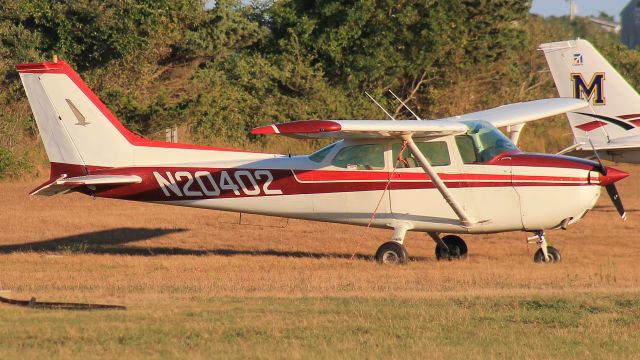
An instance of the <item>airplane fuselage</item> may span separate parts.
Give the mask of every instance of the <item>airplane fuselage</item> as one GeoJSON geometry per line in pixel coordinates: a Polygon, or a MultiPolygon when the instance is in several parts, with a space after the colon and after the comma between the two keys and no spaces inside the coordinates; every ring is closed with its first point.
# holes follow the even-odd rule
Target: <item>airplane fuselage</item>
{"type": "MultiPolygon", "coordinates": [[[[454,137],[437,139],[448,147],[450,163],[434,167],[447,186],[469,214],[481,222],[471,227],[464,227],[420,167],[396,167],[391,140],[343,141],[336,143],[318,163],[308,156],[292,156],[183,149],[174,149],[198,154],[199,161],[187,164],[89,168],[90,174],[135,175],[143,179],[140,183],[121,186],[82,187],[77,190],[93,196],[313,220],[361,225],[367,225],[377,207],[373,226],[384,228],[395,227],[399,221],[411,223],[414,230],[459,233],[488,233],[518,230],[539,230],[559,227],[565,220],[567,224],[578,220],[595,205],[600,193],[600,186],[593,162],[568,157],[525,153],[516,151],[501,154],[486,162],[464,163],[458,151],[454,137]],[[344,148],[364,144],[375,144],[381,146],[384,163],[375,169],[342,168],[334,165],[336,156],[344,148]]],[[[84,170],[66,165],[55,172],[77,173],[84,170]]]]}

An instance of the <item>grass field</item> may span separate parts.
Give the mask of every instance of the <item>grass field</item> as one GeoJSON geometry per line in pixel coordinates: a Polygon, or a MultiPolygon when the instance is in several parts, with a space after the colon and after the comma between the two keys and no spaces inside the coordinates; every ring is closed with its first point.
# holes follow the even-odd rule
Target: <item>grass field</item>
{"type": "MultiPolygon", "coordinates": [[[[237,214],[90,198],[75,194],[52,197],[28,197],[27,192],[40,183],[0,183],[0,290],[10,290],[12,298],[128,305],[127,311],[74,312],[57,310],[39,310],[0,305],[0,358],[140,358],[225,358],[412,357],[451,358],[640,358],[640,186],[640,177],[633,176],[619,183],[619,190],[629,214],[629,221],[621,222],[604,193],[599,204],[586,218],[566,231],[549,231],[548,240],[563,253],[562,264],[544,265],[532,263],[535,246],[525,244],[526,233],[465,236],[471,251],[467,261],[437,263],[432,240],[421,234],[410,233],[405,242],[413,261],[403,267],[378,266],[370,259],[378,246],[390,237],[391,231],[245,215],[241,226],[237,214]]],[[[615,166],[631,173],[640,173],[640,166],[615,166]]]]}

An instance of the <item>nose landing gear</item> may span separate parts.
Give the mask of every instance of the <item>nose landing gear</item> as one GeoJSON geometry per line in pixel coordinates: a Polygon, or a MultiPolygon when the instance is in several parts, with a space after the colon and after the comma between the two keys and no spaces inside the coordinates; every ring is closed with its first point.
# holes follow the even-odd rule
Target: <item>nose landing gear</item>
{"type": "Polygon", "coordinates": [[[536,231],[533,237],[528,238],[528,243],[533,243],[537,244],[539,248],[534,255],[534,262],[539,263],[555,263],[561,261],[561,254],[557,249],[552,246],[548,245],[543,231],[536,231]]]}

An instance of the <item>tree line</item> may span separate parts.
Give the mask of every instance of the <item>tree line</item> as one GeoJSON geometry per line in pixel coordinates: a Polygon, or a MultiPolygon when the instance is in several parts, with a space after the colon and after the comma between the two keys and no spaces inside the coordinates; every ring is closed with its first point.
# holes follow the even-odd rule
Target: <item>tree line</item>
{"type": "MultiPolygon", "coordinates": [[[[203,144],[245,147],[262,150],[304,152],[320,145],[316,141],[292,142],[248,135],[253,126],[300,119],[384,118],[384,114],[363,94],[367,90],[400,119],[411,116],[386,91],[391,89],[425,119],[455,115],[518,101],[558,96],[542,55],[535,50],[539,43],[581,37],[590,40],[636,87],[640,82],[640,55],[622,46],[616,36],[602,31],[584,19],[543,18],[529,14],[531,1],[521,0],[300,0],[258,1],[216,0],[212,6],[204,1],[176,0],[78,0],[71,2],[60,0],[0,1],[0,177],[37,171],[45,156],[14,64],[49,60],[55,53],[68,62],[129,129],[147,137],[158,137],[162,129],[177,124],[189,140],[203,144]]],[[[571,141],[564,116],[527,126],[522,138],[524,149],[554,152],[571,141]]]]}

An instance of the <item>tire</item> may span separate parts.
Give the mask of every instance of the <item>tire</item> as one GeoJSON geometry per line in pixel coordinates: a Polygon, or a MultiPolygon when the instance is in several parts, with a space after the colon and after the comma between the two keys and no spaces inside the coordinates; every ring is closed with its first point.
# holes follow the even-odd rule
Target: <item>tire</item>
{"type": "Polygon", "coordinates": [[[379,264],[394,265],[403,265],[407,263],[408,259],[407,251],[403,245],[397,242],[393,241],[389,241],[381,245],[378,249],[375,256],[376,260],[379,264]]]}
{"type": "Polygon", "coordinates": [[[467,255],[468,249],[466,244],[463,239],[455,235],[448,235],[442,238],[442,239],[445,244],[449,249],[449,251],[437,245],[435,250],[435,254],[438,261],[445,260],[458,260],[465,259],[467,255]]]}
{"type": "Polygon", "coordinates": [[[551,246],[547,246],[547,250],[549,257],[549,261],[545,261],[544,255],[542,249],[538,249],[534,255],[534,262],[539,263],[556,263],[561,261],[561,255],[559,251],[555,248],[551,246]]]}

